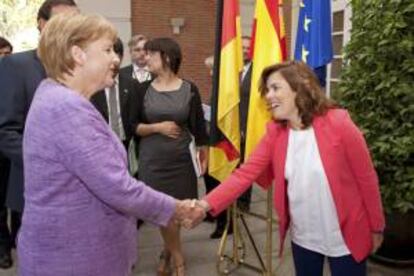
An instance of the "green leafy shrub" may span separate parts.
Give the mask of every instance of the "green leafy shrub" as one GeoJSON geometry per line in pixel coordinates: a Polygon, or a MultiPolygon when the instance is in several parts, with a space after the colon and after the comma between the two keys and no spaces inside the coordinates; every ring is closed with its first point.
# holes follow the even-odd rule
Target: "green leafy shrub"
{"type": "Polygon", "coordinates": [[[354,120],[364,133],[371,151],[380,180],[382,197],[386,211],[396,211],[404,213],[414,209],[414,39],[414,0],[352,0],[352,24],[351,39],[345,48],[345,65],[341,75],[341,81],[339,85],[339,103],[350,111],[354,120]]]}

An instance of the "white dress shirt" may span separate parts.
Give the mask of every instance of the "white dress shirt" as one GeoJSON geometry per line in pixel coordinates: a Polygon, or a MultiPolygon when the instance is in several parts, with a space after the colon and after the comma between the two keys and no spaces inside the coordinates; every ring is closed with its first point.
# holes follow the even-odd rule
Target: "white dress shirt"
{"type": "MultiPolygon", "coordinates": [[[[126,137],[123,125],[121,113],[121,107],[119,93],[119,80],[117,76],[115,79],[114,86],[116,93],[116,101],[119,107],[117,111],[118,117],[117,115],[118,118],[117,123],[118,121],[120,132],[120,137],[119,137],[123,142],[126,138],[126,137]]],[[[108,116],[110,116],[111,112],[111,106],[109,100],[109,98],[110,88],[105,88],[105,92],[106,100],[108,108],[108,116]]],[[[112,125],[111,120],[109,117],[108,121],[111,128],[112,128],[112,125]]]]}
{"type": "Polygon", "coordinates": [[[151,80],[151,75],[146,66],[144,67],[139,67],[138,65],[134,64],[133,65],[132,77],[141,83],[145,81],[151,80]]]}

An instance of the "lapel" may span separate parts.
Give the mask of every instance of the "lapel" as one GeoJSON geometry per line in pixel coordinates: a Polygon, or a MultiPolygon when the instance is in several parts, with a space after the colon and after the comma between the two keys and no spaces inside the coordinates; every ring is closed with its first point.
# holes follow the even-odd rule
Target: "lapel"
{"type": "Polygon", "coordinates": [[[287,189],[285,177],[285,170],[288,142],[289,133],[289,129],[278,125],[277,135],[275,141],[275,151],[273,155],[275,184],[274,197],[275,207],[278,211],[279,215],[285,217],[281,217],[281,223],[287,223],[286,218],[288,214],[287,207],[287,189]]]}
{"type": "Polygon", "coordinates": [[[121,112],[126,106],[128,93],[130,93],[130,82],[131,78],[127,78],[123,75],[119,75],[118,79],[119,81],[118,86],[118,90],[120,102],[121,112]]]}
{"type": "MultiPolygon", "coordinates": [[[[317,143],[318,148],[324,171],[327,177],[329,185],[337,210],[340,209],[338,206],[342,206],[341,198],[340,173],[340,164],[338,164],[338,154],[340,154],[340,137],[337,130],[336,130],[330,121],[329,111],[325,116],[319,116],[314,119],[313,126],[317,143]]],[[[342,212],[337,212],[339,217],[340,223],[343,222],[343,217],[341,217],[342,212]]]]}

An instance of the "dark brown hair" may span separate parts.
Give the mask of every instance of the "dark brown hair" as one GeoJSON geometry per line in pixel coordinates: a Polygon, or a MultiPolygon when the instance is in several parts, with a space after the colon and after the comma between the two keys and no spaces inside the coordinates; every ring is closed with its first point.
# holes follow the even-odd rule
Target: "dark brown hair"
{"type": "Polygon", "coordinates": [[[270,66],[264,69],[259,80],[259,91],[263,97],[268,91],[266,84],[269,77],[274,73],[279,72],[296,94],[295,103],[297,107],[304,127],[306,128],[310,126],[315,116],[322,115],[326,113],[330,109],[336,107],[336,103],[325,95],[320,85],[318,78],[310,67],[301,61],[289,61],[270,66]]]}
{"type": "Polygon", "coordinates": [[[163,67],[166,67],[176,74],[178,73],[181,63],[182,59],[182,55],[180,47],[178,43],[174,40],[170,38],[156,38],[150,40],[146,42],[144,47],[146,51],[159,52],[160,54],[163,65],[163,67]]]}
{"type": "Polygon", "coordinates": [[[2,48],[9,47],[12,53],[13,50],[13,47],[11,43],[6,39],[5,38],[0,36],[0,48],[2,48]]]}
{"type": "Polygon", "coordinates": [[[76,5],[75,1],[71,0],[46,0],[41,6],[38,11],[37,18],[37,20],[42,19],[46,20],[46,21],[50,19],[51,15],[52,8],[53,8],[56,6],[62,5],[69,6],[76,6],[76,5]]]}

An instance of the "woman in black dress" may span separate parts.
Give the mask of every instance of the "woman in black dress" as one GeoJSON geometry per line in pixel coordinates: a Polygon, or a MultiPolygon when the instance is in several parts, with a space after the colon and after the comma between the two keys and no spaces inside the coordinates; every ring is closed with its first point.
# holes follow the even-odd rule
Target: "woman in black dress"
{"type": "MultiPolygon", "coordinates": [[[[201,163],[201,173],[204,173],[207,165],[207,136],[200,96],[197,87],[190,82],[182,79],[177,76],[182,57],[179,45],[173,40],[169,38],[157,38],[147,42],[145,46],[147,53],[147,65],[150,72],[157,76],[153,81],[143,83],[136,92],[131,94],[130,103],[131,129],[138,139],[139,157],[138,177],[154,189],[161,191],[179,199],[197,198],[197,177],[190,152],[190,143],[194,139],[201,163]]],[[[171,256],[174,262],[176,275],[185,275],[183,254],[181,249],[180,234],[180,229],[178,225],[173,225],[168,227],[160,229],[164,244],[164,250],[161,256],[158,271],[159,275],[169,274],[169,265],[171,256]]]]}

